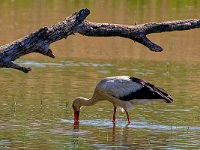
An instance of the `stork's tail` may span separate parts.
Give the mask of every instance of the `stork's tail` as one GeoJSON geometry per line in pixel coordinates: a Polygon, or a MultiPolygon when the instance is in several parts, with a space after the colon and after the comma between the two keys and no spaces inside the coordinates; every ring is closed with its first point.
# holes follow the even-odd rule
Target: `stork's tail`
{"type": "Polygon", "coordinates": [[[173,97],[172,99],[171,95],[168,94],[164,89],[157,87],[156,88],[156,93],[160,95],[164,100],[166,103],[172,103],[173,101],[173,97]]]}

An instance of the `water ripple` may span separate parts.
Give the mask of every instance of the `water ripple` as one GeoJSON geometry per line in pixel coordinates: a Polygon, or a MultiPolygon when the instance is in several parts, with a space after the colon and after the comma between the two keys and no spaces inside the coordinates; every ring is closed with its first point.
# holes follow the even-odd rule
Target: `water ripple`
{"type": "Polygon", "coordinates": [[[30,61],[18,61],[16,62],[22,65],[32,66],[36,67],[40,67],[53,66],[60,66],[64,67],[69,66],[81,66],[85,67],[83,66],[87,67],[89,66],[96,67],[110,67],[114,65],[110,64],[104,64],[89,62],[80,62],[66,61],[62,61],[59,63],[46,63],[42,62],[30,61]]]}
{"type": "MultiPolygon", "coordinates": [[[[128,126],[129,128],[142,129],[148,129],[155,130],[153,129],[166,131],[177,130],[187,130],[192,131],[190,130],[200,131],[200,127],[196,126],[173,126],[156,124],[152,124],[147,122],[139,122],[135,121],[129,124],[128,125],[126,121],[119,121],[116,123],[116,127],[123,127],[128,126]]],[[[113,127],[113,123],[110,121],[94,120],[81,120],[80,123],[80,125],[87,125],[94,126],[98,126],[113,127]]],[[[64,120],[63,118],[62,122],[67,123],[73,123],[73,120],[64,120]]]]}

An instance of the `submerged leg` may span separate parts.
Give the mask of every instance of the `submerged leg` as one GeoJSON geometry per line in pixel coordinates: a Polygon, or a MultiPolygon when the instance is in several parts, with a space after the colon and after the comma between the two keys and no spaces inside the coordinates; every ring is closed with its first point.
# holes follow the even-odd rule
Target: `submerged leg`
{"type": "Polygon", "coordinates": [[[113,123],[116,123],[116,107],[114,106],[113,119],[113,123]]]}
{"type": "Polygon", "coordinates": [[[128,122],[128,124],[132,122],[131,121],[127,110],[125,109],[123,110],[125,110],[128,122]]]}

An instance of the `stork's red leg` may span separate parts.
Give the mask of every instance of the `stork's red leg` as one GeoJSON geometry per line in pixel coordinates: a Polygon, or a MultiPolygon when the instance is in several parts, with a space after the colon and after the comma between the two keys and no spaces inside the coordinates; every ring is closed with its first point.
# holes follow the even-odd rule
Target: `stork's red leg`
{"type": "Polygon", "coordinates": [[[123,110],[125,110],[128,122],[129,123],[131,123],[131,121],[127,110],[125,109],[123,110]]]}
{"type": "Polygon", "coordinates": [[[113,119],[113,123],[116,123],[116,107],[114,106],[113,119]]]}

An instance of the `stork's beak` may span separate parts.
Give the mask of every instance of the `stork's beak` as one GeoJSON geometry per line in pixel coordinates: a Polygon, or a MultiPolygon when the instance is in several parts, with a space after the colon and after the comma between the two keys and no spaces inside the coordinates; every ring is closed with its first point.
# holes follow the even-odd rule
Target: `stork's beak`
{"type": "Polygon", "coordinates": [[[74,111],[74,122],[79,122],[79,111],[74,111]]]}

